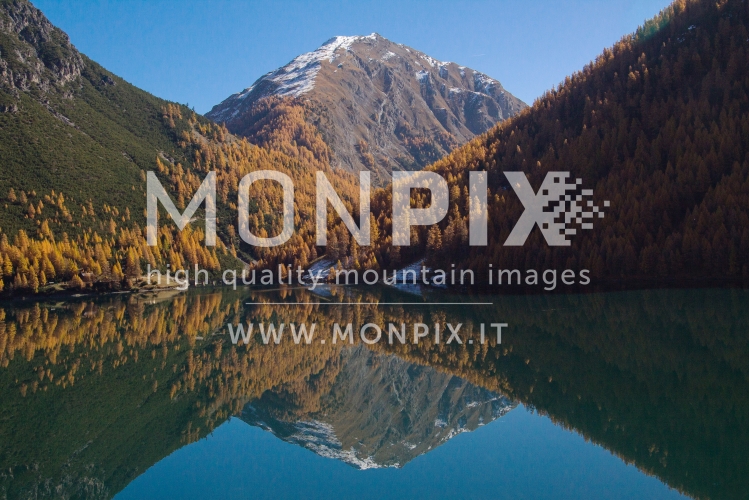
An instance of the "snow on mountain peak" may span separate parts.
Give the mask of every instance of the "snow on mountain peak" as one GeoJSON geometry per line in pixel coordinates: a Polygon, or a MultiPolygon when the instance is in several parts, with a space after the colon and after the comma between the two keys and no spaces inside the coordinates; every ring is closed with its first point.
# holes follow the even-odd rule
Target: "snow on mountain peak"
{"type": "MultiPolygon", "coordinates": [[[[253,85],[230,97],[229,101],[236,103],[245,99],[257,90],[264,94],[269,92],[278,96],[298,97],[313,90],[315,86],[315,82],[323,62],[332,63],[339,57],[350,51],[354,44],[364,42],[371,46],[381,41],[389,42],[375,32],[368,35],[336,36],[328,40],[315,50],[299,55],[286,65],[268,73],[257,80],[253,85]]],[[[426,68],[436,68],[442,78],[447,78],[450,62],[437,60],[423,53],[416,52],[417,59],[414,63],[426,69],[416,72],[416,78],[421,83],[425,83],[429,77],[426,68]],[[423,61],[427,64],[423,66],[419,60],[423,61]]],[[[481,93],[489,93],[497,82],[483,74],[475,73],[474,77],[476,90],[481,93]]],[[[222,120],[232,119],[238,113],[238,109],[227,108],[218,112],[214,118],[222,120]]],[[[390,50],[385,50],[379,59],[384,62],[399,56],[390,50]]],[[[411,54],[412,50],[401,44],[393,44],[411,54]]],[[[461,77],[465,77],[465,67],[460,66],[461,77]]]]}
{"type": "Polygon", "coordinates": [[[482,73],[476,72],[474,74],[474,87],[475,91],[487,94],[491,93],[495,85],[500,83],[495,80],[482,73]]]}
{"type": "Polygon", "coordinates": [[[274,95],[298,97],[314,89],[314,82],[323,61],[331,63],[335,60],[340,51],[348,51],[355,42],[368,41],[377,41],[379,35],[373,33],[365,36],[337,36],[330,39],[317,49],[300,55],[293,59],[289,64],[267,74],[262,77],[250,87],[237,94],[237,98],[242,99],[248,96],[261,80],[271,81],[278,85],[274,91],[274,95]]]}

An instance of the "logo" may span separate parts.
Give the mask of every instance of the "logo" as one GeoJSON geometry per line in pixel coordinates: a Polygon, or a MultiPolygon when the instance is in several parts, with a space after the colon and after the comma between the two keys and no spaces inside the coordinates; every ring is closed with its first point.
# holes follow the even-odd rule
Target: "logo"
{"type": "MultiPolygon", "coordinates": [[[[574,183],[567,183],[570,172],[548,172],[538,193],[534,192],[525,174],[519,172],[504,172],[524,207],[524,211],[503,246],[522,246],[537,223],[549,246],[570,246],[571,242],[568,237],[577,233],[577,228],[592,229],[594,217],[603,218],[605,213],[593,203],[592,189],[582,189],[582,179],[576,179],[574,183]]],[[[248,244],[261,247],[274,247],[287,242],[294,232],[294,186],[291,178],[280,172],[264,170],[250,172],[240,181],[238,189],[238,222],[240,238],[248,244]],[[283,231],[274,237],[258,237],[249,231],[249,188],[255,181],[276,181],[283,189],[283,231]]],[[[449,207],[448,183],[436,172],[420,171],[416,172],[393,172],[392,195],[392,242],[394,246],[410,246],[412,227],[437,224],[447,216],[449,207]],[[411,191],[416,188],[428,190],[431,194],[431,205],[426,208],[411,208],[411,191]]],[[[199,206],[205,201],[206,246],[216,245],[216,175],[213,171],[208,174],[183,213],[179,212],[153,171],[147,173],[147,243],[151,246],[157,245],[158,203],[162,204],[180,231],[189,223],[199,206]]],[[[370,246],[370,173],[363,170],[360,174],[360,189],[359,226],[323,173],[317,172],[316,214],[317,246],[327,245],[328,204],[332,206],[360,246],[370,246]]],[[[487,246],[488,222],[488,177],[486,172],[472,170],[469,174],[468,233],[470,246],[487,246]]],[[[604,208],[609,206],[609,201],[603,201],[604,208]]]]}

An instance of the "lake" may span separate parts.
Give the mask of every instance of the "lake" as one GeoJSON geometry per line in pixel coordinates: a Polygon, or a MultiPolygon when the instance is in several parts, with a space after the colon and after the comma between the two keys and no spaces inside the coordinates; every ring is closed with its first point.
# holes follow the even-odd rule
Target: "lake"
{"type": "Polygon", "coordinates": [[[146,295],[122,294],[0,304],[0,492],[7,498],[544,498],[742,498],[749,489],[749,310],[749,291],[739,289],[654,290],[580,294],[518,295],[474,295],[431,290],[400,290],[384,287],[324,287],[311,292],[303,288],[194,290],[146,295]],[[406,328],[406,343],[388,341],[389,324],[406,328]],[[415,324],[424,324],[430,333],[412,338],[415,324]],[[276,344],[267,327],[286,328],[276,344]],[[316,325],[308,344],[299,327],[316,325]],[[492,324],[505,323],[500,344],[492,324]],[[239,324],[247,328],[247,342],[235,331],[239,324]],[[380,342],[368,343],[378,328],[382,331],[380,342]],[[367,325],[368,337],[359,337],[361,326],[367,325]],[[352,342],[343,334],[350,323],[352,342]]]}

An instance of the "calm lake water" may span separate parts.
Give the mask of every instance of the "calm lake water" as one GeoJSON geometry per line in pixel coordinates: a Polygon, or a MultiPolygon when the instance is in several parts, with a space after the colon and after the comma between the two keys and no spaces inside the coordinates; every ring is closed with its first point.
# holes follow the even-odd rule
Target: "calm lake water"
{"type": "Polygon", "coordinates": [[[207,290],[146,296],[79,297],[61,301],[0,303],[0,494],[4,498],[595,498],[745,498],[749,489],[749,291],[734,289],[662,290],[573,295],[472,296],[430,291],[417,295],[391,289],[334,287],[310,292],[299,287],[268,290],[207,290]],[[358,338],[359,327],[369,322],[383,328],[383,340],[370,346],[358,338]],[[279,343],[265,345],[259,324],[287,325],[279,343]],[[294,342],[290,324],[317,325],[309,344],[294,342]],[[226,324],[253,326],[248,342],[233,343],[226,324]],[[406,325],[408,343],[388,343],[387,324],[406,325]],[[334,325],[353,325],[354,342],[333,340],[334,325]],[[430,335],[412,343],[415,322],[431,327],[430,335]],[[448,323],[459,328],[459,339],[447,344],[448,323]],[[491,323],[507,323],[499,345],[491,323]],[[441,325],[440,343],[435,342],[433,325],[441,325]]]}

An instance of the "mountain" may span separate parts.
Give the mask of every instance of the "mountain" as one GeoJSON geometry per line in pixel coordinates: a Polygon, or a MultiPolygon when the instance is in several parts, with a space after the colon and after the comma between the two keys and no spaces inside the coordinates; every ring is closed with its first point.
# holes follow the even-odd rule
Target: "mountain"
{"type": "MultiPolygon", "coordinates": [[[[530,110],[503,123],[428,168],[453,181],[450,214],[437,228],[421,228],[418,251],[439,267],[459,264],[462,268],[487,269],[490,262],[497,269],[590,269],[592,277],[611,280],[749,279],[749,66],[749,9],[746,1],[679,0],[579,71],[536,101],[530,110]],[[589,230],[583,220],[570,220],[566,227],[574,231],[570,246],[548,246],[540,231],[533,231],[523,247],[503,246],[525,209],[503,172],[524,171],[536,193],[549,172],[570,172],[571,178],[581,178],[580,189],[591,189],[597,206],[611,205],[589,230]],[[468,170],[488,171],[488,247],[467,247],[468,170]]],[[[387,201],[373,206],[388,206],[387,201]]]]}
{"type": "MultiPolygon", "coordinates": [[[[0,293],[11,294],[57,291],[62,288],[119,288],[130,285],[148,265],[165,271],[168,265],[193,269],[194,264],[215,273],[221,268],[239,268],[252,259],[271,264],[282,257],[304,265],[316,257],[313,236],[314,220],[305,219],[298,224],[295,238],[281,249],[255,251],[240,243],[236,225],[237,180],[254,169],[278,170],[296,180],[296,207],[314,206],[315,171],[324,171],[350,205],[356,191],[353,176],[341,170],[333,171],[325,158],[311,156],[307,148],[320,151],[327,147],[315,130],[295,121],[294,126],[307,132],[304,148],[288,140],[272,148],[253,146],[183,105],[162,100],[126,82],[76,50],[65,33],[51,24],[42,13],[26,0],[0,0],[0,241],[0,293]],[[210,170],[217,173],[218,199],[218,246],[205,247],[202,224],[195,224],[180,233],[162,216],[159,231],[159,246],[148,247],[145,240],[146,172],[153,170],[182,211],[210,170]]],[[[252,191],[250,227],[254,234],[280,232],[281,193],[272,187],[252,191]]],[[[286,129],[281,125],[275,131],[282,135],[286,129]]]]}
{"type": "MultiPolygon", "coordinates": [[[[86,57],[28,1],[0,1],[0,262],[0,292],[12,295],[60,288],[125,287],[147,267],[200,267],[215,271],[253,261],[258,267],[307,266],[323,250],[315,246],[315,222],[308,212],[314,206],[315,170],[325,171],[349,209],[358,206],[357,165],[342,162],[347,156],[375,170],[382,185],[390,168],[415,168],[449,151],[487,116],[506,117],[502,105],[515,101],[475,72],[435,60],[377,36],[338,38],[261,79],[243,95],[232,97],[236,110],[213,110],[235,117],[227,123],[246,139],[176,103],[166,102],[130,85],[86,57]],[[286,244],[273,248],[255,248],[240,242],[236,224],[237,180],[256,169],[279,170],[295,180],[296,233],[286,244]],[[198,225],[178,234],[170,224],[161,225],[157,248],[144,244],[145,171],[154,170],[181,210],[210,170],[218,173],[218,246],[203,246],[203,229],[198,225]],[[481,113],[465,112],[472,99],[480,103],[481,113]]],[[[749,278],[749,75],[745,63],[749,49],[749,15],[744,1],[730,0],[715,4],[702,0],[680,0],[534,103],[533,107],[506,120],[427,167],[450,180],[451,212],[438,226],[415,228],[412,247],[392,247],[389,189],[373,192],[371,223],[375,245],[359,248],[339,219],[333,221],[327,253],[344,267],[390,269],[425,258],[432,267],[519,269],[588,269],[597,280],[739,280],[749,278]],[[612,203],[591,230],[571,219],[571,246],[550,247],[535,229],[523,247],[503,246],[524,208],[503,173],[523,170],[535,192],[550,171],[567,171],[593,192],[596,204],[612,203]],[[489,172],[489,247],[467,246],[468,169],[489,172]]],[[[282,192],[270,182],[251,191],[250,230],[261,237],[280,233],[282,192]]]]}
{"type": "Polygon", "coordinates": [[[218,123],[225,123],[230,132],[249,138],[252,143],[262,144],[272,141],[273,126],[285,112],[278,107],[290,106],[303,109],[305,120],[316,127],[332,151],[331,160],[333,165],[353,171],[368,170],[375,172],[384,181],[385,175],[394,169],[419,169],[440,158],[457,146],[484,132],[496,123],[515,115],[527,105],[506,91],[499,82],[480,72],[449,62],[439,61],[423,53],[374,34],[366,36],[339,36],[332,38],[315,51],[300,55],[286,65],[261,77],[251,86],[216,105],[206,116],[218,123]]]}
{"type": "MultiPolygon", "coordinates": [[[[377,354],[361,345],[343,351],[340,371],[331,387],[320,397],[319,406],[313,411],[300,411],[295,408],[296,393],[286,393],[281,388],[270,391],[244,408],[241,419],[271,432],[279,438],[310,450],[322,456],[340,460],[358,469],[401,467],[417,456],[428,452],[462,432],[469,432],[498,418],[515,408],[516,404],[501,395],[473,385],[459,378],[427,367],[411,364],[392,355],[377,354]]],[[[305,386],[299,393],[309,392],[305,386]]]]}
{"type": "Polygon", "coordinates": [[[3,166],[0,176],[0,196],[10,204],[0,215],[0,227],[11,235],[15,229],[36,230],[36,221],[25,216],[28,207],[6,198],[11,188],[16,194],[36,192],[39,198],[53,190],[64,193],[71,214],[77,215],[80,206],[91,200],[106,199],[124,209],[145,206],[140,192],[131,191],[131,186],[140,184],[141,169],[153,169],[157,153],[184,162],[185,153],[177,146],[177,136],[162,123],[162,108],[166,103],[130,85],[78,52],[64,33],[49,22],[40,11],[28,2],[5,0],[0,5],[0,149],[3,166]]]}
{"type": "MultiPolygon", "coordinates": [[[[134,87],[76,50],[65,33],[51,24],[30,2],[5,0],[0,3],[0,179],[0,259],[4,264],[0,277],[0,291],[16,293],[37,291],[49,283],[71,282],[75,287],[106,285],[117,286],[127,276],[140,275],[140,262],[166,266],[169,250],[144,247],[145,171],[158,169],[163,183],[171,188],[178,182],[164,174],[174,169],[188,175],[179,182],[190,184],[194,146],[184,137],[195,136],[210,141],[217,128],[185,107],[162,100],[134,87]]],[[[223,253],[210,250],[198,259],[205,264],[227,262],[223,253]]],[[[175,247],[175,255],[185,250],[175,247]]]]}

